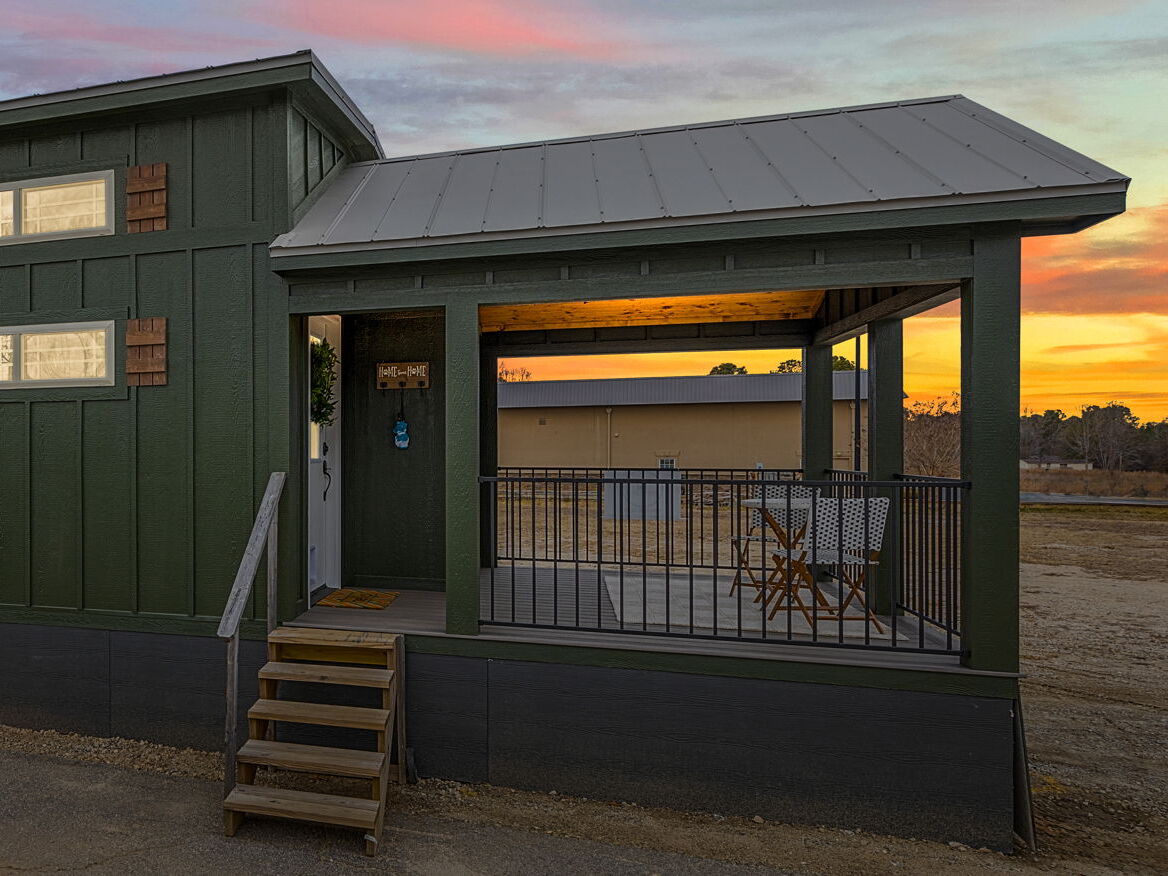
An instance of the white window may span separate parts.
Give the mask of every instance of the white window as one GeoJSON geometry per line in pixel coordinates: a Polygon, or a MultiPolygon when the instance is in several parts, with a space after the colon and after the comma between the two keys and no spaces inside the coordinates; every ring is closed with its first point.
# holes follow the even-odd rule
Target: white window
{"type": "Polygon", "coordinates": [[[675,457],[660,457],[658,460],[658,468],[661,470],[673,470],[677,468],[677,461],[675,457]]]}
{"type": "Polygon", "coordinates": [[[114,384],[113,367],[114,321],[97,322],[10,326],[0,325],[0,390],[9,389],[84,386],[108,386],[114,384]]]}
{"type": "Polygon", "coordinates": [[[109,234],[113,234],[113,171],[101,171],[65,176],[0,183],[0,244],[20,243],[29,241],[109,234]]]}

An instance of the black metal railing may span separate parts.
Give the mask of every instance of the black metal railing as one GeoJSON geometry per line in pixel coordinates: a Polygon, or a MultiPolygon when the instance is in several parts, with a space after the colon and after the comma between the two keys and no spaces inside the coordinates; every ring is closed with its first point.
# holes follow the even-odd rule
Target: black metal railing
{"type": "Polygon", "coordinates": [[[844,480],[802,481],[795,470],[720,469],[728,477],[704,477],[696,470],[645,469],[631,470],[511,468],[481,479],[488,516],[486,530],[496,560],[483,572],[481,618],[484,623],[679,636],[954,653],[960,650],[959,563],[960,512],[965,484],[904,477],[893,481],[844,480]]]}
{"type": "Polygon", "coordinates": [[[835,493],[842,496],[855,498],[860,496],[861,492],[851,485],[857,483],[870,481],[870,476],[867,471],[842,469],[826,469],[826,479],[836,484],[835,493]]]}
{"type": "Polygon", "coordinates": [[[898,493],[900,537],[899,575],[901,609],[907,614],[926,619],[951,644],[959,638],[961,630],[962,552],[962,528],[969,483],[959,479],[899,474],[895,477],[905,485],[898,493]]]}

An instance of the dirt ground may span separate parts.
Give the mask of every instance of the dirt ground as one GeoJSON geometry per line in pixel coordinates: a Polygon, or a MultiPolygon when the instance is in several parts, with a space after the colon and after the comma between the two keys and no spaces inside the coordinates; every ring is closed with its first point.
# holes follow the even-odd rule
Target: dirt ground
{"type": "MultiPolygon", "coordinates": [[[[156,872],[205,872],[190,864],[196,851],[208,872],[273,872],[252,860],[262,850],[272,864],[289,842],[299,843],[291,872],[356,872],[545,873],[649,873],[762,872],[833,874],[1168,873],[1168,626],[1168,509],[1066,507],[1023,510],[1022,649],[1027,678],[1023,684],[1040,852],[1011,856],[948,845],[838,829],[794,826],[741,817],[686,813],[619,803],[430,780],[397,792],[384,855],[372,861],[363,858],[351,832],[256,822],[247,824],[233,840],[212,839],[221,771],[220,756],[133,742],[0,727],[0,759],[36,771],[44,787],[83,787],[68,771],[87,768],[120,771],[133,784],[128,767],[151,774],[151,791],[165,809],[167,793],[188,801],[201,820],[164,844],[171,856],[149,859],[156,872]],[[442,855],[447,867],[422,866],[435,855],[442,855]],[[485,856],[478,845],[506,852],[485,856]]],[[[131,831],[123,830],[128,851],[118,853],[115,826],[95,827],[108,846],[99,862],[64,854],[54,822],[18,812],[20,844],[7,850],[0,842],[0,872],[85,869],[95,872],[140,872],[131,831]],[[54,847],[54,863],[27,856],[21,849],[54,847]],[[108,871],[100,861],[118,861],[108,871]]],[[[97,794],[87,815],[84,797],[76,790],[70,818],[119,822],[119,814],[97,794]]],[[[319,787],[319,780],[297,776],[300,787],[319,787]]]]}

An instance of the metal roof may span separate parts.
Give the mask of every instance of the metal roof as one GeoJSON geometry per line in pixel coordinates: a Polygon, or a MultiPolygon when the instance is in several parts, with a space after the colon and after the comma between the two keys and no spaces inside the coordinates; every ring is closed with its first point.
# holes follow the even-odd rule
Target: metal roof
{"type": "Polygon", "coordinates": [[[1126,190],[1128,177],[961,96],[957,95],[448,152],[360,163],[348,167],[294,229],[273,241],[273,256],[388,248],[491,239],[979,202],[991,202],[1126,190]]]}
{"type": "MultiPolygon", "coordinates": [[[[802,400],[802,375],[798,373],[688,376],[578,380],[506,382],[498,384],[498,408],[516,408],[697,404],[741,402],[798,402],[802,400]]],[[[854,399],[855,383],[854,371],[833,373],[833,390],[836,401],[854,399]]],[[[861,399],[867,399],[867,372],[861,370],[861,399]]]]}

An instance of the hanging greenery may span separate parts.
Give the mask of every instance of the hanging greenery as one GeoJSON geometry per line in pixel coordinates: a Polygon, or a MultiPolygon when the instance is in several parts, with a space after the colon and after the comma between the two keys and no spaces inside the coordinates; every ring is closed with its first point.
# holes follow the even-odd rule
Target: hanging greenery
{"type": "Polygon", "coordinates": [[[336,397],[335,399],[336,368],[339,358],[337,352],[327,340],[311,343],[311,385],[310,418],[313,423],[322,426],[331,426],[335,419],[336,397]]]}

